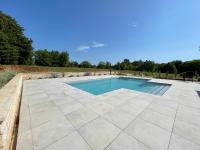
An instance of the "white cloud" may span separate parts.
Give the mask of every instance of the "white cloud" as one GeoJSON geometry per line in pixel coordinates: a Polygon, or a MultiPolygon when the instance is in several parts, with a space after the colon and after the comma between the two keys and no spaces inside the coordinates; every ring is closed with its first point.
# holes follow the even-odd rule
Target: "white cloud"
{"type": "Polygon", "coordinates": [[[100,43],[94,42],[92,46],[92,47],[96,48],[103,47],[106,45],[104,43],[100,43]]]}
{"type": "Polygon", "coordinates": [[[136,22],[132,22],[131,25],[134,29],[135,28],[138,26],[138,23],[136,22]]]}
{"type": "Polygon", "coordinates": [[[77,49],[77,51],[85,51],[91,48],[89,47],[91,46],[82,45],[84,46],[79,46],[77,49]]]}
{"type": "Polygon", "coordinates": [[[103,47],[106,45],[103,43],[93,42],[93,44],[91,45],[82,45],[77,48],[77,51],[82,52],[88,52],[86,51],[92,48],[98,48],[103,47]]]}
{"type": "Polygon", "coordinates": [[[132,24],[132,28],[133,26],[134,28],[138,26],[136,24],[132,24]]]}

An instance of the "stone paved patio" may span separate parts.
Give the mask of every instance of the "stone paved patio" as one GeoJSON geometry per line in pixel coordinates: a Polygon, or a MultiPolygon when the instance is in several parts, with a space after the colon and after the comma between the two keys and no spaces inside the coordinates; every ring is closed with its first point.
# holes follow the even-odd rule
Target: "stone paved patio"
{"type": "Polygon", "coordinates": [[[17,150],[93,150],[171,150],[200,150],[200,100],[196,91],[200,89],[200,85],[195,83],[189,83],[177,81],[151,79],[155,82],[168,83],[172,84],[169,90],[162,96],[157,96],[130,90],[125,89],[121,89],[103,94],[98,96],[93,95],[67,85],[66,82],[80,80],[85,80],[101,78],[107,78],[112,76],[102,76],[94,77],[80,77],[53,79],[30,80],[24,81],[21,106],[17,145],[17,150]]]}

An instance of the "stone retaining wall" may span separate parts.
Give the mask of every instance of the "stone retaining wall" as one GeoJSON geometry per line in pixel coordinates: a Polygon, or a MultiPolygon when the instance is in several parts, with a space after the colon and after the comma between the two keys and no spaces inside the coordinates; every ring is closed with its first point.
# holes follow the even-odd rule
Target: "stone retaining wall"
{"type": "MultiPolygon", "coordinates": [[[[10,150],[13,143],[13,139],[14,135],[13,132],[15,128],[16,122],[18,115],[21,97],[22,88],[23,84],[23,80],[36,79],[54,78],[69,77],[87,76],[98,75],[108,75],[109,73],[110,72],[106,72],[100,71],[102,72],[87,72],[69,73],[71,72],[63,73],[55,73],[25,74],[21,74],[21,73],[17,75],[8,83],[0,90],[0,150],[10,150]]],[[[113,72],[112,74],[117,74],[117,72],[113,72]]]]}
{"type": "Polygon", "coordinates": [[[2,139],[1,149],[9,149],[10,144],[13,136],[13,130],[15,126],[16,118],[17,118],[20,101],[21,92],[22,86],[23,76],[22,74],[18,74],[7,84],[0,90],[0,118],[1,122],[0,127],[1,141],[2,139]]]}

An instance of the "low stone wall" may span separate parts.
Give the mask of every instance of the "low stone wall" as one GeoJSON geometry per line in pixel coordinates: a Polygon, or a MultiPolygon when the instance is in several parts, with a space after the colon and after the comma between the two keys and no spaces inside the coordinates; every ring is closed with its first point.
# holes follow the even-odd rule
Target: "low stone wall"
{"type": "MultiPolygon", "coordinates": [[[[98,72],[82,72],[72,73],[68,72],[64,73],[49,73],[23,74],[19,74],[17,75],[8,83],[0,90],[0,150],[7,150],[11,149],[11,145],[13,144],[13,139],[14,135],[13,132],[15,128],[16,122],[18,115],[21,97],[22,88],[23,84],[23,80],[36,79],[54,78],[71,77],[85,76],[104,75],[108,75],[111,73],[107,72],[102,71],[98,72]]],[[[112,72],[112,74],[116,74],[119,72],[112,72]]]]}
{"type": "Polygon", "coordinates": [[[0,131],[0,136],[2,141],[0,143],[2,143],[1,145],[1,149],[10,149],[10,144],[13,136],[13,130],[15,127],[16,118],[17,118],[20,101],[23,78],[23,76],[22,74],[18,74],[7,84],[0,90],[0,131]]]}

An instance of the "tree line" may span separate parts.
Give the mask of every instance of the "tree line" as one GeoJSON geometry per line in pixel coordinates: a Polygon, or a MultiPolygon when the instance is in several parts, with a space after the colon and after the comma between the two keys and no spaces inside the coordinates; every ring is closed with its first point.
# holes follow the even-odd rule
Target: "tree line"
{"type": "Polygon", "coordinates": [[[24,35],[24,28],[19,25],[15,19],[8,15],[0,11],[0,64],[7,64],[30,65],[50,66],[59,67],[74,67],[89,68],[108,69],[112,67],[112,69],[121,70],[129,70],[138,71],[153,72],[168,73],[179,74],[185,72],[192,74],[200,74],[200,60],[185,61],[185,62],[179,60],[173,61],[166,63],[156,63],[153,61],[148,60],[144,61],[140,60],[136,61],[130,61],[129,59],[125,59],[122,61],[112,65],[111,67],[111,62],[105,61],[101,61],[96,65],[93,64],[86,60],[79,63],[76,61],[70,61],[68,51],[52,50],[50,51],[46,49],[34,50],[32,46],[32,39],[28,38],[24,35]]]}
{"type": "Polygon", "coordinates": [[[38,50],[33,52],[33,63],[37,65],[44,66],[62,67],[65,67],[69,65],[69,55],[67,51],[63,52],[64,51],[59,51],[55,50],[49,51],[46,49],[44,50],[38,50]]]}
{"type": "Polygon", "coordinates": [[[185,62],[179,60],[173,61],[166,63],[156,63],[153,61],[148,60],[144,61],[141,60],[137,61],[132,61],[132,63],[129,59],[125,59],[121,62],[119,62],[114,65],[113,64],[113,69],[120,70],[129,70],[138,71],[151,72],[170,73],[174,74],[187,73],[188,75],[188,76],[196,74],[200,74],[200,60],[185,61],[185,62]]]}

